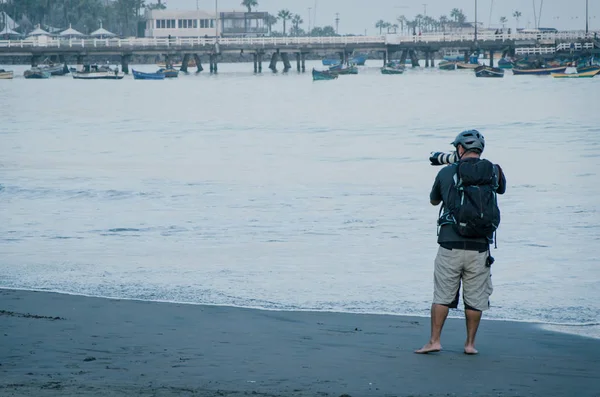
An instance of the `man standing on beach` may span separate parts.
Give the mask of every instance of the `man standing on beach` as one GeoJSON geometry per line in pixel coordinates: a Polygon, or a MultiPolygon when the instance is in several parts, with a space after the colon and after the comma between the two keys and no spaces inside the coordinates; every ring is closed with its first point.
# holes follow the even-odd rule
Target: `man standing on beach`
{"type": "Polygon", "coordinates": [[[434,296],[431,311],[431,336],[429,342],[414,353],[425,354],[442,350],[440,339],[443,326],[449,312],[449,308],[457,308],[458,304],[460,285],[462,279],[467,333],[464,349],[465,354],[477,354],[475,347],[475,338],[483,311],[489,309],[489,297],[493,291],[490,268],[493,261],[489,247],[500,221],[500,215],[496,200],[496,193],[503,194],[506,189],[506,181],[501,167],[479,157],[485,148],[485,139],[477,130],[468,130],[460,133],[453,142],[459,161],[445,167],[439,171],[430,194],[430,203],[435,206],[443,203],[439,224],[438,242],[439,246],[434,265],[434,296]]]}

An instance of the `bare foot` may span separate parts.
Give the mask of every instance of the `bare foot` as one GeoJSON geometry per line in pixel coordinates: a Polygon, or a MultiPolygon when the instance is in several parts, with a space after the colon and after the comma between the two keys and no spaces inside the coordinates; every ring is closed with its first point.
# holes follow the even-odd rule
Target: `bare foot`
{"type": "Polygon", "coordinates": [[[442,349],[441,345],[439,342],[435,343],[430,342],[418,350],[415,350],[415,353],[420,354],[426,354],[436,352],[440,352],[442,349]]]}
{"type": "Polygon", "coordinates": [[[464,351],[465,354],[470,355],[474,355],[478,354],[478,351],[472,346],[465,346],[464,351]]]}

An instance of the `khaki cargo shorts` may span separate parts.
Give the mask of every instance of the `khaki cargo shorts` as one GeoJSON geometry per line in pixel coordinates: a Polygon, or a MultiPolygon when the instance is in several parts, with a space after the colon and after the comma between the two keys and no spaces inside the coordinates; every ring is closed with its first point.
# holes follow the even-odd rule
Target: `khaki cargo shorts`
{"type": "Polygon", "coordinates": [[[461,281],[463,285],[463,300],[464,304],[481,311],[489,309],[489,298],[493,291],[490,268],[486,266],[487,252],[481,252],[458,249],[449,250],[440,246],[434,263],[435,267],[434,274],[434,294],[433,303],[454,307],[457,300],[461,281]]]}

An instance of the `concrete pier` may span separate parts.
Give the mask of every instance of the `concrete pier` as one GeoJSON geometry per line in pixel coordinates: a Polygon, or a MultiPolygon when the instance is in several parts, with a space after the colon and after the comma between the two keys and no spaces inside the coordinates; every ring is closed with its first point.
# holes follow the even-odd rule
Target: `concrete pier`
{"type": "Polygon", "coordinates": [[[295,52],[296,60],[296,64],[297,72],[300,72],[301,70],[301,55],[298,51],[296,54],[295,52]]]}
{"type": "Polygon", "coordinates": [[[304,72],[306,71],[305,63],[306,53],[302,52],[301,55],[301,71],[304,72]]]}
{"type": "Polygon", "coordinates": [[[188,71],[188,67],[190,56],[191,55],[186,53],[183,57],[182,62],[180,69],[181,72],[187,73],[188,71]]]}

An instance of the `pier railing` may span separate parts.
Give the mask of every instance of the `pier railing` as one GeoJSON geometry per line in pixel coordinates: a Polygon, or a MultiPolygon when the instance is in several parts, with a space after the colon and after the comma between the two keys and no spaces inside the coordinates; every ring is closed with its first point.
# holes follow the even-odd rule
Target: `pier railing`
{"type": "MultiPolygon", "coordinates": [[[[269,37],[247,38],[208,38],[202,37],[180,38],[145,38],[75,39],[53,38],[44,36],[29,38],[22,40],[0,40],[0,48],[30,49],[41,48],[72,48],[101,47],[115,49],[121,48],[131,50],[153,47],[204,47],[213,46],[217,43],[224,48],[231,46],[268,47],[336,45],[344,46],[349,45],[395,45],[412,43],[474,42],[475,38],[474,33],[463,34],[459,33],[427,33],[420,35],[403,35],[391,34],[379,36],[348,36],[326,37],[269,37]]],[[[599,32],[570,31],[570,32],[519,33],[513,34],[492,34],[488,33],[478,34],[477,40],[481,42],[492,41],[524,41],[528,40],[553,41],[585,40],[594,38],[599,32]]]]}

